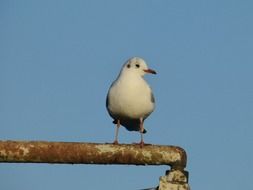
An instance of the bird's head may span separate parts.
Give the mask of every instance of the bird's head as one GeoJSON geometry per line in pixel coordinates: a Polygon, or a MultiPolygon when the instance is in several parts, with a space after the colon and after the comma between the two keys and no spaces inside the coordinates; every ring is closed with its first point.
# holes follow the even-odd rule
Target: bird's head
{"type": "Polygon", "coordinates": [[[135,73],[141,76],[143,76],[147,73],[155,74],[157,73],[153,70],[148,68],[147,64],[145,62],[142,58],[136,57],[132,57],[134,58],[131,58],[124,64],[121,72],[126,73],[135,73]]]}

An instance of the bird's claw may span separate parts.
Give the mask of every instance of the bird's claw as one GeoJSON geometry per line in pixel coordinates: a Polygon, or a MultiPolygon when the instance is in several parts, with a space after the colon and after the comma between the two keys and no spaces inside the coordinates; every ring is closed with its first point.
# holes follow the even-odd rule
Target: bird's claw
{"type": "Polygon", "coordinates": [[[115,145],[118,145],[119,144],[118,140],[116,140],[112,143],[115,145]]]}
{"type": "Polygon", "coordinates": [[[135,145],[139,145],[141,149],[142,148],[146,145],[144,142],[144,141],[140,141],[139,143],[132,143],[135,145]]]}
{"type": "Polygon", "coordinates": [[[142,148],[143,148],[145,144],[144,141],[141,141],[139,144],[141,149],[142,148]]]}

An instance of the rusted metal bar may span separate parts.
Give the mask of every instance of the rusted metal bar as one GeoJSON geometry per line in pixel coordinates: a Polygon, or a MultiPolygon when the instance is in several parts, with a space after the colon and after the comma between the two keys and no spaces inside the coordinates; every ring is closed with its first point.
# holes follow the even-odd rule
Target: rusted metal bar
{"type": "Polygon", "coordinates": [[[154,189],[159,190],[190,190],[188,182],[188,172],[184,170],[186,166],[186,153],[182,148],[174,146],[146,145],[142,148],[138,145],[130,144],[123,144],[119,145],[109,144],[89,143],[69,142],[57,142],[35,141],[0,141],[0,163],[47,163],[70,164],[117,164],[140,165],[170,165],[172,169],[167,171],[165,176],[160,177],[159,186],[154,189]]]}
{"type": "Polygon", "coordinates": [[[183,170],[186,166],[186,152],[182,148],[174,146],[146,145],[142,148],[138,145],[130,144],[122,144],[118,145],[110,144],[88,143],[70,142],[57,142],[35,141],[0,141],[0,162],[30,163],[47,163],[70,164],[117,164],[140,165],[169,165],[174,168],[183,170]]]}

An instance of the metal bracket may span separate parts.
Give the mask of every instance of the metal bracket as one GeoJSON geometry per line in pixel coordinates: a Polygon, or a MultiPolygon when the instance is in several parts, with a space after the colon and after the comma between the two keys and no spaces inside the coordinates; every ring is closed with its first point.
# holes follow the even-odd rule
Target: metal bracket
{"type": "Polygon", "coordinates": [[[188,177],[189,175],[187,171],[184,171],[177,169],[166,170],[166,175],[160,177],[158,190],[190,190],[190,187],[188,183],[188,177]]]}

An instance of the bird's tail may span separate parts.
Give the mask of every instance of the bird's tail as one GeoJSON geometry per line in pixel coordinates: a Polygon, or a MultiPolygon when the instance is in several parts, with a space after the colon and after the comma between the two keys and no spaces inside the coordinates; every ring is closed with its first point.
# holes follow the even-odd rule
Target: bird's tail
{"type": "MultiPolygon", "coordinates": [[[[127,130],[132,131],[140,131],[140,124],[139,120],[130,120],[124,121],[126,120],[121,120],[120,124],[126,128],[127,130]]],[[[116,119],[112,122],[115,124],[117,124],[117,120],[116,119]]],[[[142,133],[145,134],[147,131],[145,128],[142,133]]]]}

